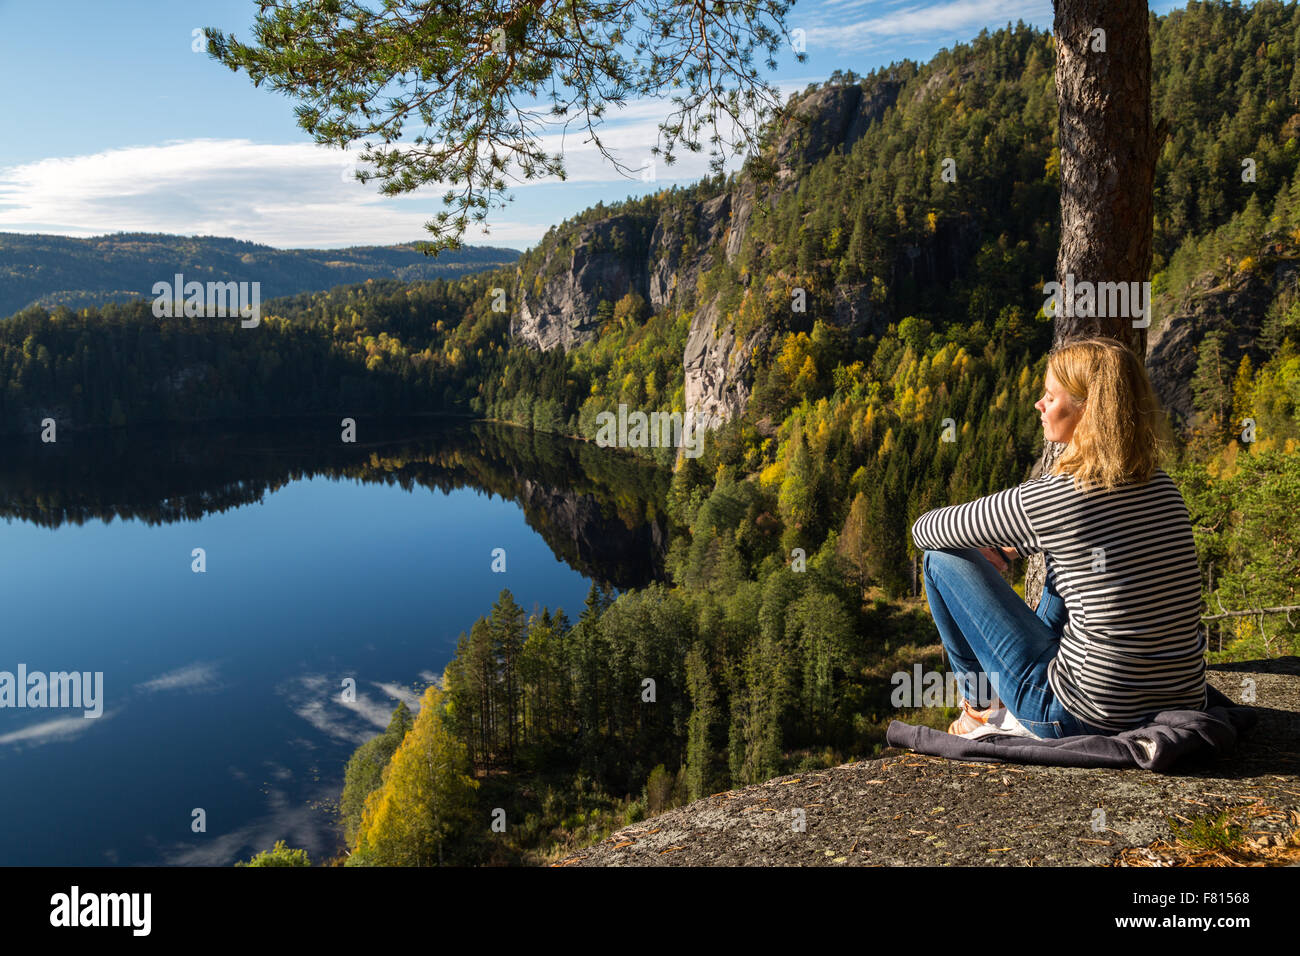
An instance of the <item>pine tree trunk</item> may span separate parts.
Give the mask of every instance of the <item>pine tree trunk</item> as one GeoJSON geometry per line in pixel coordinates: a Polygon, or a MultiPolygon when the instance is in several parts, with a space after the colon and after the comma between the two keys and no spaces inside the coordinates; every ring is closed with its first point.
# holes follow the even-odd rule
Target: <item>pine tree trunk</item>
{"type": "MultiPolygon", "coordinates": [[[[1061,191],[1061,237],[1055,277],[1064,289],[1069,274],[1075,282],[1148,282],[1152,258],[1154,165],[1165,130],[1153,128],[1151,113],[1151,69],[1147,4],[1138,0],[1055,0],[1054,38],[1057,56],[1055,76],[1058,101],[1061,191]],[[1103,40],[1093,31],[1104,30],[1104,52],[1097,48],[1103,40]]],[[[1118,339],[1145,361],[1147,329],[1131,317],[1067,315],[1063,308],[1055,318],[1053,346],[1078,338],[1102,336],[1118,339]]],[[[1045,578],[1044,556],[1036,553],[1028,561],[1025,585],[1026,603],[1036,608],[1045,578]]],[[[1066,446],[1044,441],[1044,450],[1030,477],[1047,473],[1066,446]]]]}

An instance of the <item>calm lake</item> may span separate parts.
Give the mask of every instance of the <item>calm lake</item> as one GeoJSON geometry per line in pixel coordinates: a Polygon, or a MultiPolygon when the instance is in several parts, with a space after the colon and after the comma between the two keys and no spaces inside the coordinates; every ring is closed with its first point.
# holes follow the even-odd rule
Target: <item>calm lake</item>
{"type": "Polygon", "coordinates": [[[453,655],[457,640],[507,587],[527,613],[561,606],[576,621],[592,580],[626,589],[658,578],[669,529],[660,511],[669,475],[611,449],[490,424],[436,421],[383,424],[358,420],[356,444],[343,444],[337,420],[234,430],[169,428],[91,436],[60,433],[54,445],[34,437],[0,442],[0,598],[6,613],[0,633],[0,672],[102,672],[101,717],[83,717],[83,709],[0,707],[0,865],[229,865],[283,839],[320,862],[343,849],[336,812],[346,761],[355,747],[384,729],[399,699],[413,706],[453,655]],[[505,573],[491,570],[496,548],[505,549],[505,573]],[[206,571],[193,571],[195,548],[203,548],[206,571]],[[355,680],[355,701],[345,701],[344,680],[355,680]],[[205,832],[195,832],[196,809],[205,820],[205,832]]]}

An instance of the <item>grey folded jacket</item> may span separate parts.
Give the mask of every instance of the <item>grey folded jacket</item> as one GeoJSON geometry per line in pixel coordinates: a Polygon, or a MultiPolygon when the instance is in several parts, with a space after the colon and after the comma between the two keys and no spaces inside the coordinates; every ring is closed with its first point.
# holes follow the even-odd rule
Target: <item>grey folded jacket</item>
{"type": "Polygon", "coordinates": [[[976,761],[1001,761],[1071,767],[1142,768],[1162,773],[1187,757],[1226,757],[1235,751],[1239,735],[1253,728],[1259,719],[1253,707],[1235,704],[1212,686],[1207,685],[1207,710],[1164,710],[1144,726],[1110,735],[1083,735],[1052,739],[1039,739],[995,733],[975,739],[968,739],[929,728],[893,720],[886,731],[886,744],[946,758],[976,761]]]}

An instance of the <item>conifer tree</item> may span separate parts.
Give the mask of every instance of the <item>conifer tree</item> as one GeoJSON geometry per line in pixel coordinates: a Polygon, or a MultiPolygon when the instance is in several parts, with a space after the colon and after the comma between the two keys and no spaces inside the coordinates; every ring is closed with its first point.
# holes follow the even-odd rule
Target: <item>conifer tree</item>
{"type": "Polygon", "coordinates": [[[801,544],[806,546],[815,516],[815,502],[812,484],[814,479],[813,466],[801,425],[796,424],[794,431],[788,466],[779,492],[778,503],[782,518],[788,528],[782,543],[787,552],[794,547],[801,544]]]}
{"type": "Polygon", "coordinates": [[[1240,433],[1243,428],[1243,419],[1253,416],[1253,397],[1254,375],[1252,364],[1249,354],[1244,354],[1241,359],[1233,381],[1232,394],[1232,420],[1229,431],[1240,433]]]}
{"type": "Polygon", "coordinates": [[[1243,258],[1257,251],[1266,226],[1266,221],[1261,208],[1257,193],[1252,193],[1240,215],[1233,223],[1233,235],[1230,246],[1233,258],[1243,258]]]}
{"type": "Polygon", "coordinates": [[[869,500],[864,492],[858,492],[853,501],[841,533],[838,544],[840,553],[846,560],[859,590],[860,594],[865,594],[869,579],[868,569],[869,559],[867,555],[871,533],[869,500]]]}
{"type": "Polygon", "coordinates": [[[1289,224],[1291,217],[1291,210],[1289,205],[1291,194],[1291,183],[1283,182],[1279,187],[1275,194],[1267,226],[1268,230],[1272,232],[1284,232],[1289,230],[1289,224]]]}
{"type": "Polygon", "coordinates": [[[694,800],[718,792],[725,784],[719,771],[715,741],[718,720],[717,695],[709,670],[706,647],[698,641],[687,655],[685,663],[687,688],[692,704],[688,725],[686,757],[686,782],[689,799],[694,800]]]}
{"type": "Polygon", "coordinates": [[[519,664],[525,637],[525,617],[523,609],[517,604],[508,589],[503,589],[493,607],[491,616],[492,624],[494,657],[499,661],[500,697],[505,727],[503,742],[506,750],[508,765],[513,766],[516,747],[517,726],[520,707],[519,664]]]}
{"type": "Polygon", "coordinates": [[[1300,170],[1292,177],[1285,208],[1285,217],[1281,227],[1291,232],[1300,231],[1300,170]]]}
{"type": "Polygon", "coordinates": [[[487,619],[480,617],[472,626],[465,652],[463,673],[466,696],[472,700],[473,729],[477,738],[477,761],[484,766],[494,765],[500,750],[497,727],[498,675],[498,662],[496,657],[491,626],[487,619]]]}
{"type": "Polygon", "coordinates": [[[873,530],[866,553],[866,570],[871,579],[878,582],[889,597],[901,597],[908,588],[905,570],[908,543],[905,537],[903,515],[909,513],[900,509],[898,501],[889,489],[895,487],[895,483],[887,480],[873,486],[869,500],[868,525],[873,530]]]}
{"type": "Polygon", "coordinates": [[[1206,334],[1197,349],[1198,361],[1192,383],[1193,405],[1208,418],[1203,432],[1204,438],[1213,444],[1222,443],[1226,436],[1229,415],[1232,409],[1231,371],[1225,354],[1224,333],[1221,329],[1214,329],[1206,334]]]}

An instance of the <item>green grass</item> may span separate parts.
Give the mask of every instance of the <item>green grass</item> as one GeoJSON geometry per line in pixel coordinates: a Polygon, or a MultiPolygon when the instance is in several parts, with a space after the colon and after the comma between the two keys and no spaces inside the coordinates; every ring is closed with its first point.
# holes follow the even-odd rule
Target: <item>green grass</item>
{"type": "Polygon", "coordinates": [[[1231,851],[1240,849],[1243,844],[1242,827],[1231,820],[1231,811],[1225,810],[1217,814],[1210,814],[1195,818],[1185,827],[1177,825],[1172,819],[1168,820],[1175,838],[1190,849],[1231,851]]]}

